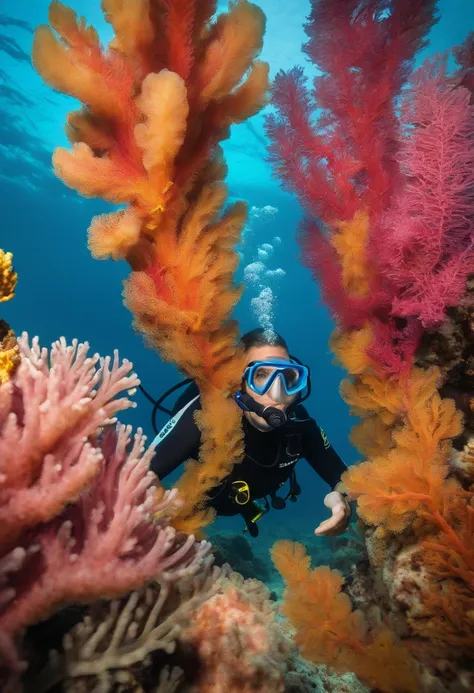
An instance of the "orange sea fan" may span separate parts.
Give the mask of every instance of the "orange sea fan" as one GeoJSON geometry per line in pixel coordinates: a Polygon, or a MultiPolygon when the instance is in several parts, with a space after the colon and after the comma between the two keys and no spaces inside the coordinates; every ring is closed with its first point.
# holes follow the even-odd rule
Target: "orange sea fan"
{"type": "Polygon", "coordinates": [[[125,286],[125,302],[135,315],[135,324],[151,345],[159,347],[164,359],[177,363],[200,386],[203,408],[197,420],[202,433],[201,464],[189,463],[179,485],[185,503],[180,512],[181,521],[175,520],[175,525],[193,532],[211,516],[202,513],[203,494],[208,492],[231,471],[233,465],[243,454],[240,413],[228,396],[237,387],[242,373],[242,363],[236,356],[234,345],[237,337],[236,325],[227,319],[241,294],[241,289],[232,286],[232,277],[237,261],[234,249],[246,216],[245,206],[237,204],[230,208],[212,224],[226,200],[226,189],[222,182],[203,186],[200,196],[184,215],[179,238],[175,236],[172,224],[162,229],[163,243],[156,246],[153,267],[163,269],[133,273],[125,286]],[[185,263],[188,257],[193,257],[193,263],[185,263]]]}
{"type": "Polygon", "coordinates": [[[269,64],[261,61],[255,61],[251,68],[247,79],[242,85],[238,87],[221,102],[219,110],[219,116],[223,126],[227,126],[233,123],[243,122],[254,115],[258,113],[267,102],[266,93],[266,86],[269,80],[269,64]]]}
{"type": "Polygon", "coordinates": [[[346,331],[336,328],[331,336],[330,342],[330,346],[336,357],[335,361],[343,366],[351,376],[360,375],[370,367],[370,359],[367,353],[367,350],[371,343],[373,338],[371,324],[367,323],[363,328],[346,331]]]}
{"type": "Polygon", "coordinates": [[[382,455],[392,448],[394,444],[392,432],[392,426],[386,423],[376,414],[365,419],[358,424],[354,425],[350,434],[350,441],[354,446],[365,458],[374,457],[378,457],[382,455]]]}
{"type": "MultiPolygon", "coordinates": [[[[462,418],[452,400],[442,399],[438,392],[441,372],[434,368],[427,371],[414,369],[411,376],[400,390],[399,411],[401,423],[393,432],[394,447],[385,454],[349,469],[344,475],[344,481],[351,495],[358,500],[359,514],[367,523],[382,524],[389,530],[398,531],[408,525],[415,515],[425,512],[427,499],[439,505],[443,491],[443,485],[449,471],[448,460],[451,446],[450,440],[462,431],[462,418]]],[[[393,402],[392,391],[388,395],[393,402]]]]}
{"type": "Polygon", "coordinates": [[[279,540],[272,549],[272,557],[287,586],[284,596],[282,611],[296,629],[295,641],[303,656],[316,663],[324,663],[340,673],[353,672],[365,683],[387,693],[414,693],[420,690],[417,667],[409,653],[384,625],[371,632],[361,611],[353,610],[348,596],[342,592],[343,578],[338,572],[325,566],[311,570],[309,557],[301,544],[279,540]]]}
{"type": "Polygon", "coordinates": [[[403,387],[399,381],[390,380],[383,375],[379,375],[369,370],[353,381],[346,380],[341,383],[340,391],[343,398],[351,408],[351,413],[356,416],[366,417],[375,414],[380,417],[383,422],[391,425],[396,421],[403,409],[402,399],[403,393],[403,387]]]}
{"type": "Polygon", "coordinates": [[[154,27],[150,17],[150,0],[102,0],[102,6],[105,20],[111,24],[115,34],[110,44],[110,48],[127,56],[132,60],[136,61],[137,57],[145,57],[152,44],[155,34],[154,27]]]}
{"type": "Polygon", "coordinates": [[[88,246],[93,257],[99,259],[103,259],[110,257],[115,260],[124,259],[128,254],[131,248],[136,245],[139,239],[141,226],[141,220],[133,209],[130,208],[110,214],[105,214],[94,217],[88,232],[88,246]]]}
{"type": "Polygon", "coordinates": [[[49,19],[51,26],[41,26],[37,28],[33,45],[32,59],[35,66],[45,81],[58,91],[69,95],[86,104],[92,112],[103,117],[109,117],[116,122],[122,120],[133,107],[133,94],[136,83],[132,65],[115,53],[103,54],[96,29],[87,26],[83,20],[78,21],[74,11],[54,0],[49,7],[49,19]],[[52,29],[58,33],[62,40],[56,38],[52,29]]]}
{"type": "Polygon", "coordinates": [[[158,74],[151,74],[146,77],[142,84],[141,92],[136,101],[139,110],[143,117],[143,121],[137,124],[134,131],[137,143],[143,153],[143,165],[152,179],[156,169],[167,178],[171,174],[172,166],[175,158],[184,141],[189,110],[186,87],[185,83],[177,74],[167,70],[163,70],[158,74]]]}

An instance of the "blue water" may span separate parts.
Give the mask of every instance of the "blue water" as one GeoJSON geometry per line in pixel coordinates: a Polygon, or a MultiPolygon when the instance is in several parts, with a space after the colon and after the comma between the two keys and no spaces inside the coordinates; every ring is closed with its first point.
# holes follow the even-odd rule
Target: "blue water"
{"type": "MultiPolygon", "coordinates": [[[[0,7],[0,95],[2,102],[0,121],[1,222],[0,247],[13,252],[19,278],[16,299],[2,306],[2,315],[19,334],[25,329],[31,336],[38,335],[45,346],[62,335],[91,343],[91,349],[105,355],[118,348],[121,356],[131,359],[145,387],[156,396],[175,383],[178,375],[174,367],[162,363],[158,355],[144,347],[141,336],[133,333],[130,314],[121,303],[121,281],[130,273],[127,264],[92,260],[86,245],[86,232],[92,217],[112,209],[101,201],[81,199],[52,176],[50,159],[54,146],[68,146],[63,130],[66,112],[78,106],[73,100],[53,92],[45,86],[30,64],[32,33],[36,26],[47,21],[47,0],[2,1],[0,7]]],[[[349,465],[359,458],[347,439],[353,421],[337,391],[343,372],[333,364],[327,341],[334,326],[319,298],[318,288],[298,258],[299,250],[294,238],[301,210],[293,198],[280,190],[265,160],[265,140],[262,114],[233,129],[231,138],[224,146],[229,168],[229,193],[232,198],[245,199],[254,210],[244,244],[240,247],[243,257],[237,280],[244,278],[244,267],[256,259],[260,244],[271,243],[275,249],[267,264],[269,270],[281,269],[286,275],[270,283],[276,297],[273,326],[287,338],[292,352],[311,367],[313,375],[313,391],[308,409],[326,431],[332,443],[349,465]],[[266,205],[275,209],[269,214],[260,212],[266,205]],[[273,242],[275,235],[281,239],[280,246],[273,242]]],[[[271,74],[305,62],[300,50],[304,37],[302,25],[310,6],[305,0],[261,0],[259,4],[269,17],[263,58],[271,63],[271,74]]],[[[308,536],[326,513],[321,500],[327,489],[303,461],[297,474],[304,491],[298,503],[263,520],[262,525],[263,540],[271,540],[278,536],[295,538],[308,536]]],[[[429,44],[419,59],[462,42],[474,25],[474,0],[443,0],[439,5],[442,20],[431,31],[429,44]]],[[[99,0],[74,0],[68,3],[98,29],[104,42],[110,39],[110,29],[103,20],[99,0]]],[[[121,415],[122,421],[142,426],[151,438],[150,404],[138,393],[136,397],[138,407],[121,415]]],[[[250,301],[259,292],[249,283],[236,313],[243,332],[257,325],[250,301]]],[[[314,69],[307,65],[308,76],[314,69]]],[[[221,523],[228,528],[230,520],[221,523]]]]}

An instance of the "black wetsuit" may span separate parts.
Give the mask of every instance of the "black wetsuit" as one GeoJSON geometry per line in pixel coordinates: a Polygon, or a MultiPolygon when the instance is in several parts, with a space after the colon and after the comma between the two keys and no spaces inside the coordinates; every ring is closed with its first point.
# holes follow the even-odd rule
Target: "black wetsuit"
{"type": "MultiPolygon", "coordinates": [[[[242,462],[236,464],[231,474],[211,494],[209,504],[214,507],[219,515],[242,515],[252,536],[259,534],[255,523],[256,513],[255,499],[264,499],[266,507],[283,508],[287,499],[295,500],[300,491],[296,481],[295,466],[300,458],[305,458],[321,478],[333,489],[340,480],[342,474],[347,468],[314,419],[310,417],[303,404],[297,404],[288,413],[288,422],[279,428],[268,432],[260,432],[244,418],[245,456],[242,462]],[[277,497],[277,492],[288,482],[288,489],[277,497]]],[[[199,394],[196,385],[191,385],[177,401],[172,411],[172,417],[157,436],[156,454],[151,463],[151,468],[161,480],[171,473],[189,458],[197,459],[200,443],[200,432],[194,420],[194,412],[200,408],[199,394]]]]}

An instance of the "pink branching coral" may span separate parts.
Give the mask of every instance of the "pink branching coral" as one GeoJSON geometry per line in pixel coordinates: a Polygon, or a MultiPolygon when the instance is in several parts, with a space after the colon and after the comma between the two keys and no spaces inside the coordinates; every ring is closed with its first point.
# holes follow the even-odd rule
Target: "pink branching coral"
{"type": "Polygon", "coordinates": [[[133,405],[123,392],[132,392],[139,382],[129,362],[119,363],[117,352],[112,363],[109,358],[88,357],[88,344],[67,346],[64,338],[55,343],[50,351],[40,348],[36,339],[30,347],[25,333],[20,340],[21,362],[13,378],[0,388],[0,645],[4,662],[14,671],[22,668],[13,643],[27,626],[41,620],[68,603],[89,603],[101,598],[117,598],[157,576],[170,580],[197,567],[210,546],[206,542],[196,544],[193,536],[183,537],[168,525],[167,516],[175,510],[178,502],[175,491],[157,493],[155,476],[148,469],[153,450],[144,451],[145,438],[139,428],[130,446],[130,427],[115,426],[114,414],[133,405]]]}
{"type": "Polygon", "coordinates": [[[396,289],[392,307],[392,314],[405,318],[417,317],[425,328],[437,327],[445,320],[445,307],[457,305],[465,292],[466,281],[474,266],[474,106],[470,105],[470,92],[461,86],[453,90],[448,82],[443,61],[433,60],[415,73],[402,105],[402,122],[407,128],[398,157],[406,182],[373,234],[372,247],[373,258],[385,276],[396,289]]]}
{"type": "Polygon", "coordinates": [[[459,68],[457,79],[459,80],[459,84],[467,88],[471,93],[471,101],[474,101],[474,30],[468,36],[462,45],[454,49],[453,53],[459,68]]]}
{"type": "Polygon", "coordinates": [[[102,457],[94,443],[87,441],[119,411],[135,405],[127,397],[115,398],[118,394],[136,387],[140,382],[135,374],[130,374],[131,365],[127,360],[119,365],[117,352],[112,365],[109,358],[102,359],[98,369],[99,356],[88,357],[88,344],[78,345],[76,341],[69,347],[63,339],[52,345],[51,353],[39,347],[37,338],[29,347],[27,336],[23,335],[19,342],[22,352],[22,363],[16,378],[0,390],[0,472],[1,476],[0,499],[0,543],[7,546],[24,530],[51,519],[93,479],[99,469],[102,457]]]}
{"type": "MultiPolygon", "coordinates": [[[[469,363],[474,335],[470,306],[474,268],[474,109],[473,97],[474,35],[455,52],[460,70],[448,75],[443,57],[431,59],[410,77],[414,59],[435,19],[435,0],[312,0],[306,52],[321,74],[316,77],[314,90],[306,89],[301,70],[278,75],[273,95],[278,114],[267,122],[272,144],[271,158],[281,179],[300,199],[307,212],[302,235],[306,263],[314,270],[338,325],[331,346],[352,380],[343,384],[342,396],[361,420],[352,439],[368,461],[350,467],[342,479],[364,522],[375,527],[366,531],[371,570],[388,590],[391,599],[375,597],[390,626],[403,640],[422,669],[422,679],[413,689],[427,691],[472,688],[472,657],[474,488],[468,475],[461,476],[450,462],[454,447],[470,438],[469,417],[463,418],[473,398],[469,363]]],[[[388,691],[385,668],[370,667],[377,688],[388,691]]],[[[307,632],[312,639],[315,622],[309,614],[307,632]]],[[[333,604],[341,597],[338,586],[333,604]]]]}

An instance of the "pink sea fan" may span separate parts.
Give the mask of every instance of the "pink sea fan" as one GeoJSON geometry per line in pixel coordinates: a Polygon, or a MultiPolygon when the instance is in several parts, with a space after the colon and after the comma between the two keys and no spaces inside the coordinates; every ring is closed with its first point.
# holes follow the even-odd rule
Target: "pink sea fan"
{"type": "Polygon", "coordinates": [[[465,289],[465,283],[474,266],[474,106],[470,104],[471,93],[463,87],[452,88],[447,79],[444,62],[437,59],[427,63],[415,73],[402,107],[402,118],[406,128],[406,134],[399,156],[400,163],[406,182],[394,201],[393,208],[384,215],[374,233],[372,248],[372,255],[380,270],[396,288],[396,297],[393,304],[393,314],[402,317],[418,317],[425,328],[434,328],[445,319],[445,309],[458,303],[465,289]]]}
{"type": "Polygon", "coordinates": [[[464,43],[459,46],[453,51],[456,62],[458,64],[459,68],[455,77],[456,82],[467,88],[471,93],[471,102],[474,102],[474,30],[467,37],[464,43]]]}

